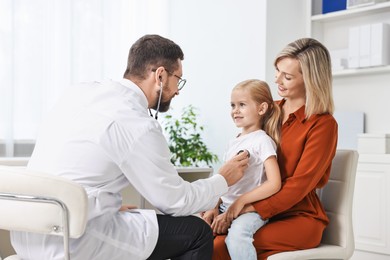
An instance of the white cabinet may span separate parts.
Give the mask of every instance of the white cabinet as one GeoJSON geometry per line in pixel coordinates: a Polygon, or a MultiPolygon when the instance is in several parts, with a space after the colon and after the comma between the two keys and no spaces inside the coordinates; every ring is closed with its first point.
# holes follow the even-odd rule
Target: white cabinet
{"type": "MultiPolygon", "coordinates": [[[[347,50],[349,42],[349,29],[352,27],[376,23],[390,23],[390,1],[358,8],[350,9],[323,14],[321,14],[322,6],[322,0],[309,0],[308,4],[311,11],[311,15],[309,19],[308,27],[310,36],[319,40],[326,45],[331,52],[334,51],[347,50]]],[[[378,66],[376,67],[354,69],[348,69],[334,72],[334,77],[341,77],[367,74],[390,73],[390,66],[378,66]]]]}
{"type": "Polygon", "coordinates": [[[352,259],[356,260],[371,259],[390,259],[390,188],[390,154],[360,154],[357,171],[353,209],[353,219],[355,239],[355,252],[352,259]]]}

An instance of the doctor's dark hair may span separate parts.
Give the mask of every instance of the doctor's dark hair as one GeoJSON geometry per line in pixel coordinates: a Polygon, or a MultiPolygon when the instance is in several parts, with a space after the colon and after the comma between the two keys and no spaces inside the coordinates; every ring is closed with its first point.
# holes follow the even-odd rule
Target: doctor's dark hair
{"type": "Polygon", "coordinates": [[[159,35],[145,35],[135,42],[130,49],[128,57],[127,67],[124,76],[125,78],[132,77],[143,80],[152,69],[162,66],[169,71],[174,71],[178,69],[178,59],[182,60],[184,59],[184,55],[180,47],[172,41],[159,35]]]}
{"type": "Polygon", "coordinates": [[[304,83],[306,95],[305,112],[306,118],[308,118],[312,115],[317,114],[333,114],[334,110],[334,104],[332,90],[332,79],[331,60],[329,52],[325,46],[317,40],[310,38],[302,38],[288,44],[278,55],[275,60],[274,64],[276,68],[279,61],[285,58],[291,58],[299,61],[304,83]]]}
{"type": "Polygon", "coordinates": [[[272,94],[268,84],[266,82],[256,79],[251,79],[240,82],[233,88],[233,92],[235,90],[247,91],[249,94],[251,99],[259,105],[266,103],[268,107],[265,113],[261,116],[260,120],[261,124],[261,129],[265,131],[275,142],[278,146],[280,143],[280,131],[282,122],[281,109],[273,100],[272,94]]]}

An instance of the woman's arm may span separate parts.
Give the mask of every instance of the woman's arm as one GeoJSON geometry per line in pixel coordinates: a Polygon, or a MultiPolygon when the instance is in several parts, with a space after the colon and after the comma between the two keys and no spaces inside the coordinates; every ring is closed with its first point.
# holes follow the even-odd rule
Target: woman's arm
{"type": "Polygon", "coordinates": [[[332,160],[335,154],[337,143],[337,123],[331,115],[323,115],[307,120],[297,121],[295,125],[284,125],[282,128],[282,136],[281,151],[278,156],[282,179],[282,187],[280,191],[273,196],[254,203],[253,206],[263,219],[267,219],[282,212],[291,211],[302,211],[303,205],[299,205],[308,194],[325,185],[329,176],[332,160]]]}

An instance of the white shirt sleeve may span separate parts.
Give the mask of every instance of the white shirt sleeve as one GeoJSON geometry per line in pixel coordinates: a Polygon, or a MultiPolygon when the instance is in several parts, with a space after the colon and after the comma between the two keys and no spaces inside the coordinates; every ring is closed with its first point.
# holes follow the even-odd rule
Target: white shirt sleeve
{"type": "Polygon", "coordinates": [[[160,211],[166,214],[177,216],[181,216],[188,215],[207,210],[215,206],[220,196],[227,192],[228,188],[226,181],[221,175],[217,174],[207,179],[201,179],[191,183],[183,180],[178,174],[175,168],[170,161],[170,152],[165,139],[159,128],[151,128],[151,130],[146,132],[140,136],[132,143],[129,151],[120,165],[121,169],[128,179],[141,195],[160,211]]]}

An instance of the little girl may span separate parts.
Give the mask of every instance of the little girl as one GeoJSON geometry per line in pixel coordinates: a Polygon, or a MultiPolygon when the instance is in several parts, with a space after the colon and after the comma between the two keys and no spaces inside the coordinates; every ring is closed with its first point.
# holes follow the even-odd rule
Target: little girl
{"type": "Polygon", "coordinates": [[[281,186],[281,178],[276,156],[276,149],[279,139],[281,120],[281,109],[274,104],[271,92],[267,83],[259,80],[254,79],[244,81],[238,84],[233,88],[231,96],[231,116],[236,126],[241,128],[241,133],[229,143],[224,159],[226,160],[234,156],[237,152],[246,151],[250,157],[249,164],[243,178],[229,189],[215,208],[202,214],[202,218],[211,225],[214,233],[218,234],[226,232],[225,224],[227,219],[234,219],[230,227],[225,241],[230,255],[233,260],[252,259],[257,260],[256,251],[253,245],[253,234],[265,223],[256,212],[247,212],[245,206],[254,202],[268,197],[278,192],[281,186]]]}

